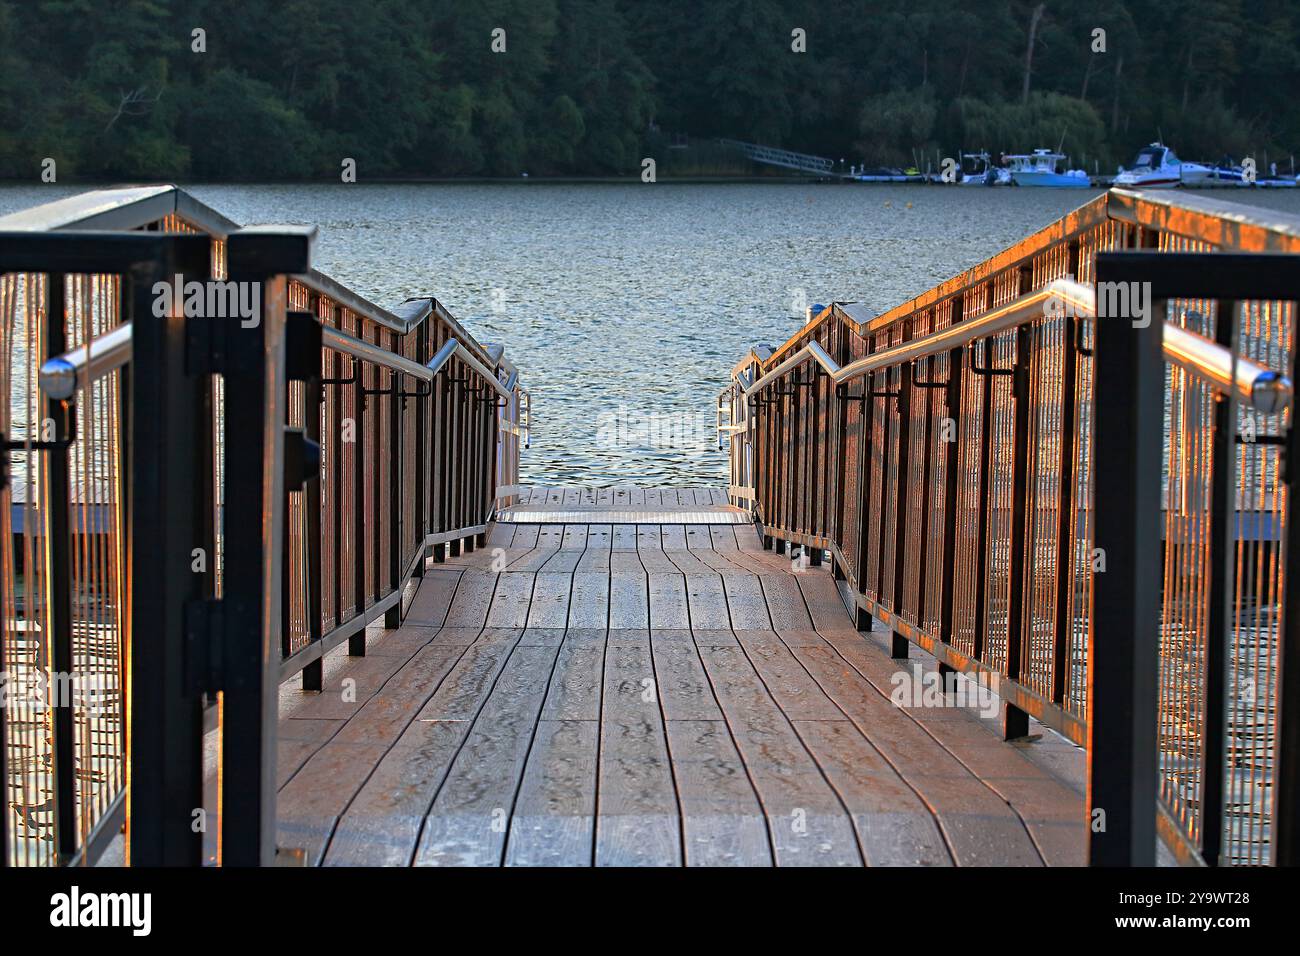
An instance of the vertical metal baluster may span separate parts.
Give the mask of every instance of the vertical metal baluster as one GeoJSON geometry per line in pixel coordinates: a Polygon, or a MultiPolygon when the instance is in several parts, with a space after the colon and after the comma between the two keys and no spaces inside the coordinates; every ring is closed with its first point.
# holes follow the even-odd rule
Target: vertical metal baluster
{"type": "MultiPolygon", "coordinates": [[[[991,487],[994,458],[993,428],[994,386],[992,375],[981,374],[982,394],[980,429],[980,446],[981,460],[975,552],[976,557],[975,600],[973,627],[973,659],[983,661],[986,645],[988,612],[987,607],[988,564],[990,547],[989,534],[991,487]]],[[[975,350],[980,343],[984,344],[984,369],[993,366],[989,356],[988,339],[971,342],[971,365],[980,368],[975,350]]]]}
{"type": "MultiPolygon", "coordinates": [[[[953,424],[953,432],[945,450],[945,488],[942,578],[940,616],[940,639],[945,645],[952,646],[956,602],[955,587],[955,574],[957,554],[958,514],[960,488],[959,473],[961,443],[964,432],[963,409],[964,348],[958,347],[949,351],[949,380],[946,392],[947,413],[953,424]]],[[[952,301],[952,324],[958,324],[963,320],[964,300],[959,294],[952,301]]]]}
{"type": "MultiPolygon", "coordinates": [[[[305,511],[306,565],[304,572],[306,587],[305,616],[309,642],[319,642],[323,635],[323,619],[322,596],[325,583],[322,579],[322,477],[319,468],[314,476],[309,477],[303,489],[303,507],[305,511]]],[[[318,346],[310,359],[316,373],[304,383],[304,436],[308,442],[321,446],[321,422],[324,398],[321,377],[322,353],[318,346]]],[[[302,668],[302,688],[306,691],[319,691],[323,689],[323,658],[319,658],[302,668]]],[[[314,311],[307,316],[307,321],[316,322],[314,311]]],[[[336,454],[336,449],[331,451],[331,457],[336,454]]]]}
{"type": "MultiPolygon", "coordinates": [[[[333,473],[333,544],[335,551],[333,565],[334,611],[336,628],[344,622],[343,582],[344,564],[342,558],[343,540],[343,517],[345,512],[343,463],[344,457],[343,426],[343,394],[345,386],[341,384],[345,359],[342,353],[333,350],[331,362],[331,377],[333,381],[330,387],[334,411],[331,438],[327,461],[333,473]]],[[[349,359],[347,365],[355,374],[356,364],[349,359]]]]}
{"type": "MultiPolygon", "coordinates": [[[[1227,769],[1226,740],[1229,697],[1228,690],[1234,628],[1235,526],[1237,522],[1236,472],[1237,458],[1236,438],[1237,402],[1233,391],[1214,395],[1210,487],[1208,612],[1206,626],[1204,713],[1204,743],[1202,751],[1201,833],[1203,858],[1212,866],[1220,865],[1225,823],[1225,790],[1227,769]]],[[[1215,340],[1233,355],[1238,355],[1238,313],[1236,301],[1218,301],[1215,340]]]]}
{"type": "MultiPolygon", "coordinates": [[[[370,397],[366,393],[373,371],[368,363],[364,364],[358,359],[353,359],[355,381],[351,386],[354,397],[353,461],[354,481],[353,493],[354,599],[355,614],[364,615],[368,593],[366,585],[366,571],[368,559],[365,543],[367,519],[365,493],[369,468],[366,460],[367,438],[366,418],[370,397]]],[[[365,628],[349,636],[348,645],[348,656],[366,656],[365,628]]],[[[364,320],[358,315],[356,331],[358,338],[365,339],[364,320]]]]}
{"type": "MultiPolygon", "coordinates": [[[[425,539],[429,531],[429,488],[428,479],[429,415],[431,407],[434,382],[424,386],[416,385],[416,392],[425,391],[425,395],[415,398],[415,437],[413,506],[415,546],[420,555],[416,570],[416,575],[423,578],[426,555],[425,539]]],[[[432,316],[419,326],[417,342],[417,361],[423,366],[431,357],[429,346],[430,332],[434,320],[432,316]]]]}
{"type": "MultiPolygon", "coordinates": [[[[376,365],[373,372],[375,389],[378,394],[374,395],[373,418],[371,425],[373,452],[369,472],[372,484],[371,505],[372,511],[368,518],[372,530],[371,549],[373,593],[369,595],[372,604],[377,602],[384,596],[381,569],[388,567],[388,556],[384,554],[383,531],[387,524],[388,517],[383,510],[383,493],[384,463],[392,465],[388,458],[392,450],[383,447],[383,415],[390,406],[397,373],[376,365]],[[385,391],[383,384],[386,373],[388,377],[388,386],[385,391]]],[[[385,332],[378,326],[375,331],[375,344],[383,348],[385,332]]]]}
{"type": "MultiPolygon", "coordinates": [[[[447,530],[446,513],[446,496],[448,473],[446,466],[447,424],[447,379],[452,365],[449,361],[431,383],[432,429],[430,445],[431,464],[430,471],[431,531],[440,532],[447,530]]],[[[433,560],[438,564],[445,560],[447,549],[446,542],[439,542],[433,546],[433,560]]],[[[440,329],[435,336],[434,352],[445,343],[445,338],[440,329]]]]}
{"type": "MultiPolygon", "coordinates": [[[[42,510],[45,522],[47,569],[45,603],[50,632],[44,637],[48,651],[46,679],[55,699],[52,714],[52,731],[55,807],[55,849],[61,864],[76,854],[77,844],[74,716],[68,683],[73,673],[72,534],[70,524],[70,457],[73,445],[67,444],[38,453],[44,476],[44,500],[42,510]]],[[[45,311],[45,358],[61,355],[67,350],[65,322],[65,275],[52,273],[47,276],[45,311]]],[[[77,400],[75,395],[67,402],[47,398],[40,430],[46,431],[45,421],[54,423],[53,434],[38,436],[43,440],[70,440],[70,428],[77,400]]]]}
{"type": "MultiPolygon", "coordinates": [[[[919,629],[925,630],[927,605],[926,596],[928,574],[930,535],[929,519],[932,508],[933,462],[932,448],[934,440],[934,414],[932,392],[927,388],[916,396],[923,400],[924,418],[922,433],[921,477],[917,484],[921,497],[918,534],[914,545],[918,550],[915,616],[915,623],[919,629]]],[[[927,382],[933,383],[938,363],[933,355],[925,359],[927,382]]]]}
{"type": "MultiPolygon", "coordinates": [[[[448,530],[454,532],[461,527],[461,508],[462,482],[460,478],[460,466],[463,459],[463,437],[462,433],[463,415],[460,386],[455,380],[455,372],[450,361],[445,368],[449,408],[447,439],[448,447],[448,530]]],[[[459,537],[446,542],[448,557],[459,557],[462,552],[459,537]]]]}
{"type": "Polygon", "coordinates": [[[1058,499],[1055,598],[1050,693],[1052,702],[1066,709],[1067,680],[1072,663],[1074,622],[1071,616],[1071,583],[1073,579],[1074,545],[1078,522],[1075,510],[1075,439],[1078,402],[1076,398],[1078,355],[1075,345],[1079,319],[1067,310],[1062,323],[1062,369],[1060,389],[1061,404],[1058,473],[1059,478],[1058,499]]]}
{"type": "MultiPolygon", "coordinates": [[[[402,396],[402,373],[395,370],[390,373],[391,391],[389,398],[390,425],[389,430],[390,488],[388,521],[390,526],[389,535],[389,562],[390,584],[398,594],[397,602],[385,613],[384,628],[393,629],[400,627],[402,618],[402,581],[407,559],[405,552],[402,514],[403,494],[403,411],[407,399],[402,396]]],[[[400,340],[394,335],[394,348],[400,340]]]]}
{"type": "MultiPolygon", "coordinates": [[[[860,426],[858,455],[859,475],[859,516],[856,579],[854,583],[855,595],[865,595],[867,588],[867,575],[869,567],[872,481],[871,477],[875,400],[872,396],[875,378],[874,372],[868,372],[862,379],[862,411],[860,415],[860,426]]],[[[871,615],[858,606],[855,611],[855,627],[861,631],[870,631],[872,626],[871,615]]],[[[869,335],[865,337],[864,357],[875,351],[875,338],[869,335]]]]}
{"type": "MultiPolygon", "coordinates": [[[[912,363],[894,366],[898,379],[898,391],[895,407],[898,420],[895,477],[893,485],[894,534],[893,551],[892,610],[899,618],[904,617],[904,588],[906,581],[906,561],[909,545],[907,533],[907,511],[909,496],[910,447],[912,388],[912,363]]],[[[894,630],[891,641],[891,657],[899,659],[908,658],[908,640],[900,633],[894,630]]],[[[914,318],[904,322],[900,345],[912,339],[914,318]]],[[[882,559],[882,593],[884,563],[882,559]]],[[[884,400],[888,408],[889,397],[884,400]]]]}
{"type": "MultiPolygon", "coordinates": [[[[1025,639],[1024,618],[1024,594],[1027,584],[1026,579],[1027,504],[1029,475],[1030,392],[1032,325],[1026,324],[1016,328],[1016,357],[1012,381],[1014,393],[1014,421],[1011,525],[1009,546],[1007,640],[1005,674],[1011,680],[1020,682],[1025,639]]],[[[1008,739],[1024,737],[1029,733],[1028,713],[1007,701],[1003,708],[1003,734],[1008,739]]],[[[1022,274],[1022,283],[1028,276],[1027,272],[1022,274]]]]}

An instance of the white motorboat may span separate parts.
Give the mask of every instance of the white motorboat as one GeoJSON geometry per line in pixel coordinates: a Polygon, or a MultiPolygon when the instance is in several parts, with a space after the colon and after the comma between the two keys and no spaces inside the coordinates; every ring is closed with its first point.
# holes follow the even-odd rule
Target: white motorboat
{"type": "Polygon", "coordinates": [[[989,154],[983,151],[978,153],[966,153],[962,154],[964,165],[968,165],[972,168],[969,172],[963,167],[962,177],[960,181],[960,185],[1010,185],[1011,179],[1009,171],[993,165],[989,154]]]}
{"type": "Polygon", "coordinates": [[[1090,177],[1085,170],[1073,169],[1058,173],[1058,165],[1067,158],[1064,154],[1044,149],[1035,149],[1032,154],[1003,155],[1011,183],[1018,186],[1087,188],[1091,185],[1090,177]]]}
{"type": "Polygon", "coordinates": [[[1173,188],[1180,185],[1197,186],[1205,185],[1212,180],[1215,172],[1214,167],[1205,164],[1182,161],[1172,149],[1156,141],[1140,150],[1130,166],[1122,169],[1113,181],[1113,185],[1122,187],[1153,188],[1173,188]]]}

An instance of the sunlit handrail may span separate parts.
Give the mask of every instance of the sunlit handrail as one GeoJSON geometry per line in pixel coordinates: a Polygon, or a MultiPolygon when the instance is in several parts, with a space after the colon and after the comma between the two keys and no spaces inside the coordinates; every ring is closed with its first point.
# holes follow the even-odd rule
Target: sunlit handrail
{"type": "Polygon", "coordinates": [[[351,355],[355,358],[416,377],[424,381],[431,381],[434,376],[427,367],[384,348],[339,331],[331,326],[321,326],[322,345],[339,352],[351,355]]]}
{"type": "Polygon", "coordinates": [[[816,341],[812,341],[748,386],[742,381],[736,381],[745,395],[762,389],[807,360],[815,360],[836,384],[885,368],[963,346],[973,341],[1017,327],[1046,313],[1071,311],[1075,314],[1095,315],[1095,295],[1091,287],[1070,280],[1060,279],[1002,306],[918,340],[859,359],[842,367],[832,359],[816,341]]]}
{"type": "Polygon", "coordinates": [[[127,323],[79,347],[45,361],[40,368],[39,379],[41,389],[49,398],[68,401],[77,391],[130,362],[132,354],[132,325],[127,323]]]}
{"type": "MultiPolygon", "coordinates": [[[[746,395],[764,388],[806,361],[815,361],[836,384],[880,370],[961,347],[976,340],[1013,329],[1043,315],[1067,314],[1091,318],[1096,316],[1096,296],[1093,287],[1062,278],[995,309],[912,342],[885,350],[840,367],[815,340],[809,343],[747,387],[741,378],[736,383],[746,395]]],[[[1166,322],[1162,331],[1162,351],[1171,362],[1202,377],[1223,391],[1233,390],[1238,400],[1264,413],[1275,414],[1290,405],[1293,389],[1289,377],[1231,352],[1228,348],[1185,328],[1166,322]]]]}
{"type": "Polygon", "coordinates": [[[1266,209],[1249,207],[1184,191],[1152,192],[1114,188],[989,259],[878,316],[869,316],[859,303],[839,304],[826,309],[774,350],[754,349],[743,357],[732,372],[754,360],[764,363],[774,356],[782,359],[802,337],[815,333],[820,325],[838,318],[859,334],[874,334],[989,280],[991,276],[1016,267],[1045,249],[1070,240],[1108,221],[1121,222],[1200,242],[1207,242],[1222,250],[1300,252],[1300,216],[1266,209]]]}
{"type": "Polygon", "coordinates": [[[1246,358],[1234,355],[1231,350],[1191,330],[1166,322],[1162,331],[1163,353],[1169,361],[1209,381],[1221,391],[1233,390],[1240,401],[1266,414],[1278,413],[1290,405],[1293,391],[1292,383],[1287,376],[1264,367],[1246,358]]]}

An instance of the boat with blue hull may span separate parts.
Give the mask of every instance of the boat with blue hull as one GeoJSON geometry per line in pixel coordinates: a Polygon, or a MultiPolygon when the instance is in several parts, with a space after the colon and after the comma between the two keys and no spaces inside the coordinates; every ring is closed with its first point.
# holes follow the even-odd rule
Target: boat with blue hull
{"type": "Polygon", "coordinates": [[[1046,149],[1035,149],[1032,154],[1003,155],[1012,184],[1019,186],[1064,188],[1089,188],[1092,182],[1086,171],[1075,169],[1059,172],[1058,168],[1061,162],[1067,158],[1064,154],[1046,149]]]}

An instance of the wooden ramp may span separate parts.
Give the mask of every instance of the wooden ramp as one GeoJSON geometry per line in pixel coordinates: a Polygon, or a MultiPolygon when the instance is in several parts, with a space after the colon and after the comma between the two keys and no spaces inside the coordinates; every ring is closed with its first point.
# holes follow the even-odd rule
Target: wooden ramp
{"type": "Polygon", "coordinates": [[[799,567],[763,548],[751,524],[708,523],[700,517],[728,507],[718,491],[696,489],[536,489],[513,510],[580,512],[581,518],[493,524],[486,548],[429,567],[402,628],[369,632],[367,657],[328,656],[324,693],[308,694],[287,683],[281,690],[279,844],[304,850],[307,863],[331,865],[1035,865],[1083,863],[1082,751],[1037,726],[1028,742],[1003,744],[990,729],[996,722],[955,706],[898,707],[889,699],[897,672],[934,663],[891,661],[880,636],[857,633],[827,569],[799,567]]]}

